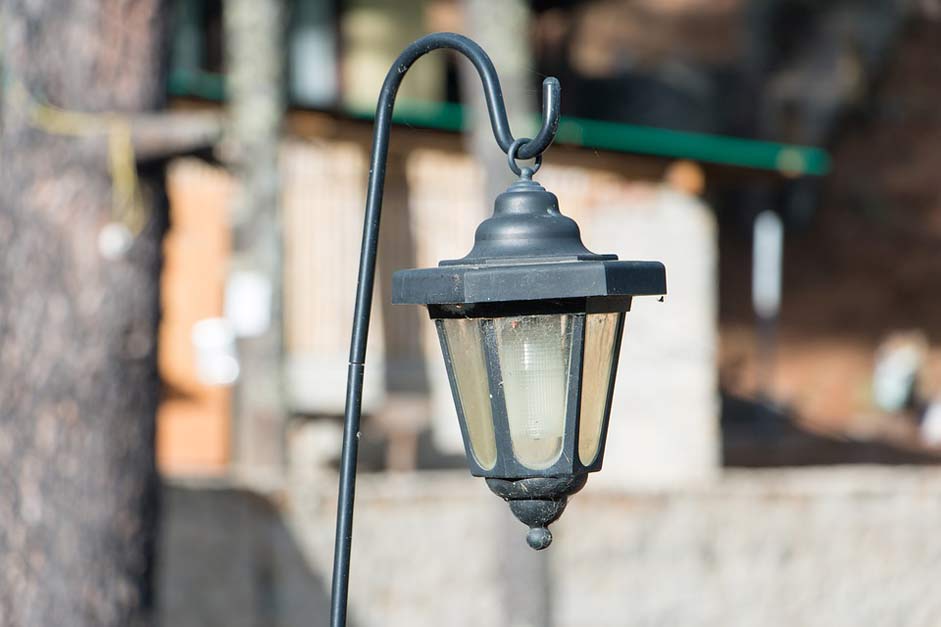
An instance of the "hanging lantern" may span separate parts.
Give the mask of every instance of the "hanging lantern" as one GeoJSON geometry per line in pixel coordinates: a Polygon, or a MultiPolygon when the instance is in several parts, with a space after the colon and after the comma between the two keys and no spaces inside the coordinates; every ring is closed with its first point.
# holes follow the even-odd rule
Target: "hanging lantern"
{"type": "Polygon", "coordinates": [[[533,169],[517,169],[510,150],[510,162],[521,178],[496,198],[494,214],[477,228],[474,248],[462,259],[441,262],[437,268],[398,271],[393,278],[393,303],[426,305],[438,332],[471,473],[485,478],[491,490],[507,501],[516,517],[531,528],[526,539],[535,550],[546,548],[553,538],[546,527],[563,513],[568,497],[585,485],[587,474],[601,469],[621,339],[632,297],[665,294],[665,267],[657,261],[619,261],[615,255],[594,254],[583,245],[577,223],[560,213],[557,197],[532,180],[533,169]]]}

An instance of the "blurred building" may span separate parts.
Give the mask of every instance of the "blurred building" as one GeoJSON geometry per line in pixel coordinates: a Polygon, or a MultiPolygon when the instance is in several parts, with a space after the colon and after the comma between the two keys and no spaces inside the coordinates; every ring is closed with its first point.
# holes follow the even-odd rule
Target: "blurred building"
{"type": "MultiPolygon", "coordinates": [[[[933,77],[941,25],[931,9],[898,2],[534,0],[531,4],[532,109],[543,74],[561,78],[565,118],[538,178],[580,225],[588,248],[667,263],[669,294],[664,303],[638,301],[628,318],[605,467],[573,501],[549,555],[528,558],[549,584],[538,596],[555,625],[853,625],[870,620],[930,625],[941,614],[930,574],[940,551],[930,524],[938,491],[933,470],[876,469],[729,471],[722,467],[936,461],[934,446],[920,438],[918,418],[941,393],[941,300],[932,288],[941,278],[933,152],[941,143],[933,77]],[[778,213],[785,226],[782,308],[776,321],[771,389],[758,388],[762,364],[750,294],[752,221],[764,209],[778,213]]],[[[284,354],[281,476],[261,488],[241,476],[231,389],[201,372],[201,361],[237,358],[237,340],[200,347],[192,338],[196,322],[224,319],[232,245],[228,213],[239,180],[210,155],[175,162],[168,173],[173,222],[166,246],[161,364],[168,391],[159,418],[159,456],[169,486],[164,617],[168,624],[287,625],[325,616],[340,426],[374,101],[387,67],[403,46],[431,29],[463,30],[462,2],[438,0],[324,2],[289,2],[285,41],[287,112],[279,145],[282,225],[284,354]],[[234,593],[194,595],[208,568],[226,574],[215,586],[234,593]]],[[[369,351],[352,601],[356,625],[508,624],[515,603],[503,536],[515,530],[500,502],[466,474],[453,406],[432,326],[420,310],[388,305],[390,272],[465,254],[475,227],[490,211],[485,170],[461,134],[473,125],[461,95],[460,60],[443,53],[423,58],[405,81],[392,140],[369,351]]],[[[220,0],[178,0],[171,91],[178,108],[225,107],[220,0]]]]}
{"type": "MultiPolygon", "coordinates": [[[[568,136],[608,137],[608,146],[593,146],[591,137],[556,148],[539,178],[560,197],[564,211],[580,223],[589,246],[628,258],[664,258],[670,264],[671,304],[655,314],[669,325],[654,325],[640,313],[633,317],[615,399],[623,419],[612,426],[610,467],[603,480],[624,486],[652,486],[703,481],[715,473],[719,463],[716,384],[716,236],[713,215],[699,196],[695,181],[687,189],[676,177],[664,182],[669,159],[644,160],[628,154],[630,127],[595,128],[588,120],[568,119],[568,136]],[[683,394],[669,394],[663,386],[684,385],[683,394]],[[676,372],[676,378],[663,379],[662,372],[676,372]],[[646,418],[657,413],[656,426],[646,418]],[[609,137],[612,128],[624,137],[609,137]]],[[[311,67],[327,75],[338,72],[332,99],[321,89],[318,102],[296,92],[281,151],[284,230],[285,397],[291,414],[324,418],[342,415],[349,327],[359,248],[370,126],[357,118],[372,100],[392,57],[423,30],[422,19],[437,19],[429,4],[417,2],[410,8],[357,3],[338,11],[312,10],[302,2],[295,6],[287,44],[295,51],[297,38],[327,37],[323,21],[338,23],[343,46],[303,44],[321,56],[291,57],[289,84],[311,67]]],[[[385,290],[392,270],[401,267],[431,265],[469,250],[475,226],[491,212],[482,173],[457,133],[467,115],[459,104],[440,101],[458,97],[453,81],[455,58],[434,54],[417,66],[400,98],[411,128],[396,132],[389,174],[380,262],[385,290]]],[[[447,381],[430,324],[422,324],[421,312],[389,307],[386,298],[376,299],[364,403],[370,419],[366,431],[388,449],[385,462],[399,468],[416,468],[426,459],[455,457],[462,452],[447,381]]],[[[198,418],[179,419],[180,401],[167,406],[161,424],[161,457],[169,470],[186,459],[177,449],[232,450],[219,442],[193,447],[194,439],[209,434],[198,418]]],[[[216,228],[224,229],[225,203],[230,201],[211,175],[201,184],[195,172],[206,168],[190,162],[173,171],[180,207],[200,205],[184,195],[216,200],[204,220],[216,215],[216,228]]],[[[183,2],[187,55],[199,59],[217,58],[212,37],[218,15],[206,2],[197,10],[183,2]]],[[[177,64],[173,73],[174,89],[212,100],[213,65],[177,64]]],[[[204,278],[186,278],[193,293],[219,292],[225,283],[206,284],[204,278]]],[[[207,469],[222,471],[226,463],[216,455],[206,457],[207,469]]],[[[185,346],[189,331],[181,325],[175,329],[177,345],[185,346]]],[[[215,310],[204,308],[205,317],[222,316],[218,297],[215,310]]],[[[670,137],[650,137],[665,151],[670,137]]],[[[224,254],[213,262],[225,268],[224,254]]]]}

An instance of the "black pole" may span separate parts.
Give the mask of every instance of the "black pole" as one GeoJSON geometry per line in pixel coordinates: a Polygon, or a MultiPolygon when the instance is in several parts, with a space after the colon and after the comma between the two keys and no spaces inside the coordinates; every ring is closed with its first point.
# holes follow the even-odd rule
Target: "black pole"
{"type": "MultiPolygon", "coordinates": [[[[472,40],[454,33],[436,33],[424,37],[409,45],[394,62],[383,83],[377,104],[355,304],[349,363],[342,453],[341,458],[331,604],[331,627],[345,627],[347,614],[353,512],[365,357],[375,272],[381,209],[392,114],[396,94],[406,72],[417,59],[433,50],[446,48],[458,51],[473,63],[482,81],[490,120],[496,142],[505,153],[515,142],[510,130],[498,76],[487,54],[472,40]]],[[[543,80],[543,124],[536,136],[519,147],[516,154],[519,158],[528,159],[540,155],[552,142],[558,129],[560,88],[557,79],[550,77],[543,80]]]]}

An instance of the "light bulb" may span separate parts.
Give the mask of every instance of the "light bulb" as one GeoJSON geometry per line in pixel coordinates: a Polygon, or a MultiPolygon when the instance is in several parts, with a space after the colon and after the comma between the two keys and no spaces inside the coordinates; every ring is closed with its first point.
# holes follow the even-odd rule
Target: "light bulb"
{"type": "Polygon", "coordinates": [[[544,468],[550,466],[560,455],[565,418],[571,333],[568,316],[555,315],[551,316],[531,316],[497,319],[497,334],[499,339],[500,363],[511,439],[516,456],[521,463],[532,468],[544,468]]]}

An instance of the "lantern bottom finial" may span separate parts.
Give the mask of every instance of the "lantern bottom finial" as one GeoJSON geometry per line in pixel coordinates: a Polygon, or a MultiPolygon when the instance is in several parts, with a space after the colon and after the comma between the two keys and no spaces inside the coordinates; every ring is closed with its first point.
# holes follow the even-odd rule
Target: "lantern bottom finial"
{"type": "Polygon", "coordinates": [[[488,478],[487,483],[490,490],[508,502],[511,510],[518,520],[530,527],[526,540],[529,546],[536,550],[543,550],[552,543],[552,535],[548,528],[549,524],[556,521],[564,512],[569,496],[576,493],[586,484],[587,474],[580,474],[566,477],[538,477],[515,480],[488,478]]]}
{"type": "Polygon", "coordinates": [[[548,547],[552,541],[552,534],[547,527],[534,527],[529,530],[526,539],[528,545],[535,550],[539,551],[548,547]]]}

